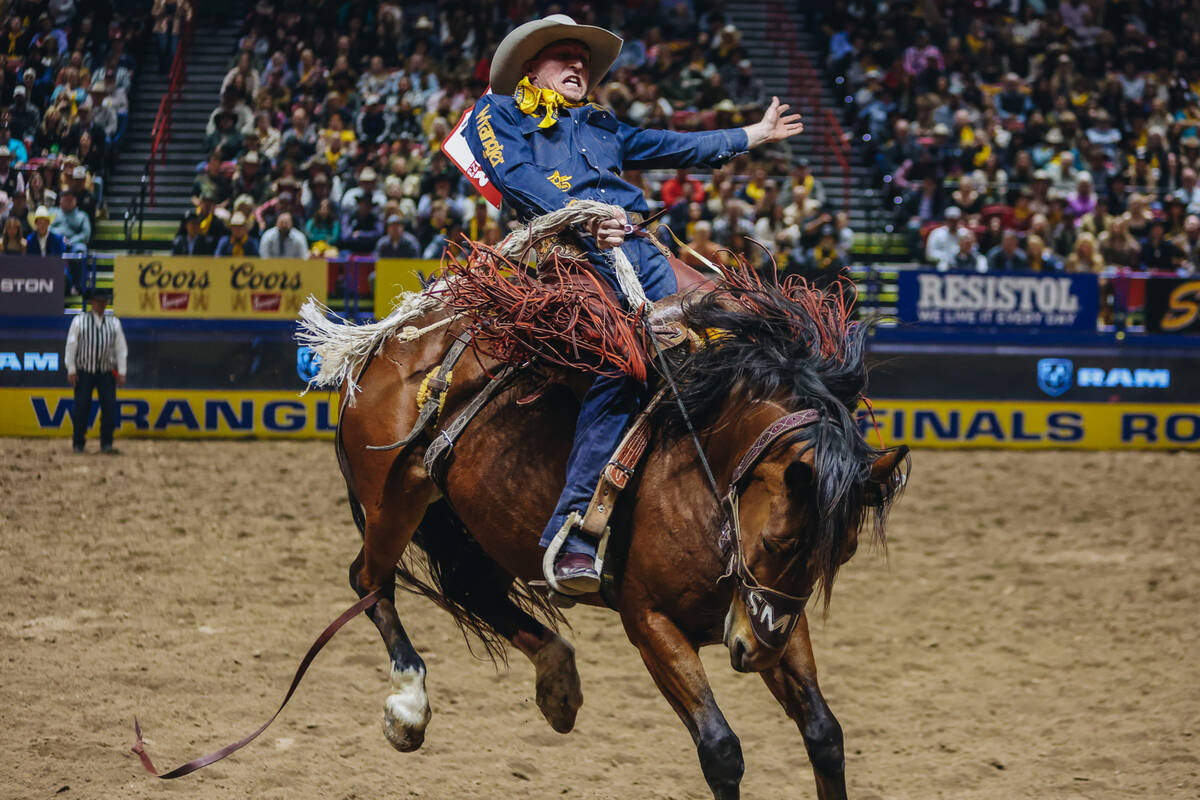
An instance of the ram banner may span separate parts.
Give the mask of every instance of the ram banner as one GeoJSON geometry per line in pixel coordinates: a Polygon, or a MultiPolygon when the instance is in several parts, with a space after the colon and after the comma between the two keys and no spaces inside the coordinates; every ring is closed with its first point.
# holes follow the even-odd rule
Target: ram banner
{"type": "Polygon", "coordinates": [[[1006,273],[986,274],[908,270],[899,272],[898,316],[904,322],[922,325],[1015,328],[1042,328],[1088,330],[1096,330],[1099,302],[1098,278],[1093,274],[1033,273],[1006,273]]]}
{"type": "MultiPolygon", "coordinates": [[[[293,391],[147,390],[125,389],[118,391],[118,437],[192,438],[320,438],[332,436],[337,424],[338,394],[326,392],[311,392],[302,396],[293,391]]],[[[71,436],[72,389],[6,389],[0,389],[0,436],[71,436]]],[[[92,403],[93,425],[97,425],[99,403],[92,403]]]]}
{"type": "Polygon", "coordinates": [[[117,256],[114,260],[114,312],[121,317],[280,319],[294,320],[303,302],[310,294],[323,302],[327,296],[327,264],[324,260],[278,259],[204,256],[117,256]]]}

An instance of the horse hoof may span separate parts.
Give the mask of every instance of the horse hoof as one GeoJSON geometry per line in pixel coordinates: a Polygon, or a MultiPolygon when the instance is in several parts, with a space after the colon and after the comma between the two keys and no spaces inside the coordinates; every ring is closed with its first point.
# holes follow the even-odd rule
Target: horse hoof
{"type": "Polygon", "coordinates": [[[567,733],[573,729],[578,711],[583,701],[579,676],[576,668],[572,644],[557,636],[534,654],[533,659],[536,669],[536,702],[544,716],[556,732],[567,733]]]}
{"type": "Polygon", "coordinates": [[[390,680],[395,691],[385,701],[383,728],[384,734],[393,747],[402,752],[410,752],[419,748],[424,740],[425,730],[431,718],[431,713],[425,688],[425,669],[413,669],[397,670],[393,668],[390,680]]]}

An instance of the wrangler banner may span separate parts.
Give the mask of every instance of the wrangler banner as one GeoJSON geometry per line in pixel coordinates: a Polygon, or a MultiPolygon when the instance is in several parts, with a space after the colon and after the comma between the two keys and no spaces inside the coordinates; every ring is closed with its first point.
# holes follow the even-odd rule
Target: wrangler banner
{"type": "MultiPolygon", "coordinates": [[[[300,397],[296,391],[143,390],[124,389],[118,392],[118,437],[194,438],[330,438],[337,427],[338,394],[314,391],[300,397]]],[[[70,436],[73,392],[70,388],[56,389],[0,388],[0,436],[70,436]]],[[[98,423],[99,403],[92,403],[92,430],[98,423]]]]}
{"type": "Polygon", "coordinates": [[[404,292],[416,292],[422,289],[421,278],[427,279],[440,269],[440,261],[432,259],[379,259],[375,266],[375,299],[374,311],[376,319],[383,319],[389,315],[393,309],[398,295],[404,292]]]}
{"type": "Polygon", "coordinates": [[[923,325],[1016,328],[1039,328],[1096,330],[1099,302],[1098,278],[1093,274],[1031,273],[1008,273],[986,274],[908,270],[899,272],[897,314],[903,322],[923,325]]]}
{"type": "Polygon", "coordinates": [[[1089,403],[887,400],[875,399],[872,414],[862,410],[857,417],[864,436],[877,447],[881,439],[888,446],[906,444],[915,448],[1065,449],[1107,450],[1200,449],[1200,405],[1089,403]]]}
{"type": "MultiPolygon", "coordinates": [[[[1200,450],[1200,404],[1160,404],[890,400],[874,399],[873,415],[861,410],[857,418],[864,436],[875,446],[905,444],[915,448],[970,449],[1200,450]]],[[[337,425],[338,395],[329,392],[257,391],[123,389],[118,392],[118,437],[197,438],[330,438],[337,425]]],[[[73,393],[68,387],[60,389],[0,388],[0,436],[70,436],[73,393]]],[[[93,403],[94,416],[100,404],[93,403]]]]}
{"type": "Polygon", "coordinates": [[[295,319],[302,304],[310,294],[324,302],[327,288],[327,265],[324,260],[270,259],[232,257],[152,256],[119,256],[114,259],[114,312],[121,317],[281,319],[295,319]]]}

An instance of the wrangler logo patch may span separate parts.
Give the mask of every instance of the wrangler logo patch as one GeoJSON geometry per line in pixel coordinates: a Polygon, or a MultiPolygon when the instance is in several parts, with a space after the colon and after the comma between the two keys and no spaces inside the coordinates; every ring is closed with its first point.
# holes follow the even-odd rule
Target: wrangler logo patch
{"type": "Polygon", "coordinates": [[[552,175],[548,176],[548,181],[563,191],[569,190],[571,187],[571,182],[572,176],[560,174],[559,170],[555,170],[552,175]]]}
{"type": "Polygon", "coordinates": [[[477,116],[476,124],[485,156],[493,167],[504,163],[503,152],[503,147],[497,139],[491,123],[491,107],[485,107],[477,116]]]}

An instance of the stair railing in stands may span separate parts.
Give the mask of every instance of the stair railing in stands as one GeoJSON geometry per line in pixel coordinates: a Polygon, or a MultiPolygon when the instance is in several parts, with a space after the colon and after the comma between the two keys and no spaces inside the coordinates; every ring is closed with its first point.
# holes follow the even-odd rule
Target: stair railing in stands
{"type": "Polygon", "coordinates": [[[155,205],[155,168],[156,160],[165,163],[166,145],[169,141],[174,107],[182,93],[182,87],[186,80],[186,67],[187,53],[193,36],[193,22],[189,20],[186,24],[175,51],[170,72],[168,88],[160,101],[151,135],[151,148],[148,166],[150,204],[155,205]]]}
{"type": "Polygon", "coordinates": [[[133,231],[135,226],[137,231],[136,240],[140,251],[143,238],[143,225],[150,184],[150,168],[149,161],[141,179],[138,193],[132,197],[123,215],[123,232],[126,243],[134,241],[133,231]]]}

